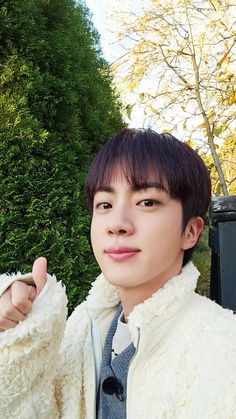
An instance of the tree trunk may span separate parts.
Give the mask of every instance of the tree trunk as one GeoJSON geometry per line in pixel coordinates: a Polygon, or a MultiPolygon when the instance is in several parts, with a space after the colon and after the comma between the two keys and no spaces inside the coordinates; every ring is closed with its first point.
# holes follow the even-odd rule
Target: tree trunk
{"type": "Polygon", "coordinates": [[[218,174],[221,187],[224,195],[227,196],[229,195],[223,172],[220,161],[215,148],[214,142],[214,138],[210,125],[209,120],[203,106],[201,96],[200,90],[199,75],[199,70],[196,61],[195,53],[193,52],[192,56],[192,60],[195,78],[195,88],[197,99],[198,106],[204,121],[207,133],[207,138],[210,148],[214,164],[216,168],[218,174]]]}

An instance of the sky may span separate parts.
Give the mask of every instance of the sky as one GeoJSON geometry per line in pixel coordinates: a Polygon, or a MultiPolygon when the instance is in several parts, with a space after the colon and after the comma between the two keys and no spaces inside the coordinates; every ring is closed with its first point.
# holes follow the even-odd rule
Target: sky
{"type": "Polygon", "coordinates": [[[100,35],[100,40],[104,56],[109,63],[112,63],[114,60],[114,47],[112,47],[110,38],[111,34],[109,34],[109,29],[107,19],[107,14],[109,7],[109,0],[84,0],[88,8],[89,8],[92,15],[92,19],[95,27],[98,31],[100,35]]]}
{"type": "MultiPolygon", "coordinates": [[[[104,57],[110,64],[114,63],[119,56],[122,55],[123,50],[122,50],[117,41],[115,41],[115,35],[111,33],[115,31],[115,26],[111,27],[111,24],[108,18],[112,4],[119,7],[121,0],[84,0],[88,8],[89,8],[92,15],[92,20],[95,27],[98,31],[100,35],[100,41],[104,57]]],[[[124,115],[125,122],[127,123],[130,128],[141,128],[146,126],[146,119],[147,119],[144,115],[144,110],[136,104],[133,108],[130,119],[124,115]]],[[[126,11],[130,11],[133,10],[137,11],[140,6],[141,0],[134,0],[131,2],[126,3],[126,11]]],[[[130,94],[130,103],[132,104],[136,101],[130,94]]],[[[124,106],[128,104],[123,102],[124,106]]]]}
{"type": "Polygon", "coordinates": [[[134,0],[126,2],[123,0],[83,0],[89,9],[92,15],[92,19],[94,24],[100,35],[100,39],[103,52],[105,57],[109,63],[113,63],[119,55],[120,48],[119,43],[115,41],[115,37],[116,27],[114,21],[109,20],[109,16],[116,10],[122,9],[124,11],[128,14],[133,12],[137,13],[142,8],[140,8],[142,4],[147,4],[149,0],[134,0]]]}

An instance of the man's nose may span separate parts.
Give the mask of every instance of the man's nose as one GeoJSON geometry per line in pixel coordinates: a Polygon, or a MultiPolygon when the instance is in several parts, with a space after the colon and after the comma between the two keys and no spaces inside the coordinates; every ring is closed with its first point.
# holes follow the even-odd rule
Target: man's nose
{"type": "Polygon", "coordinates": [[[132,234],[134,230],[134,226],[131,214],[127,210],[123,209],[116,209],[118,210],[114,211],[109,221],[108,226],[108,230],[109,234],[120,235],[127,235],[132,234]]]}

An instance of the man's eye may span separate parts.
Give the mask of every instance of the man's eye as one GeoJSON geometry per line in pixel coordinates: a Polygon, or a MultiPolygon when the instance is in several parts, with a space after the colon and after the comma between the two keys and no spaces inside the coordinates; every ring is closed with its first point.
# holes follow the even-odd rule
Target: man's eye
{"type": "Polygon", "coordinates": [[[111,208],[111,204],[107,202],[103,202],[96,204],[96,209],[106,210],[107,209],[111,208]]]}
{"type": "Polygon", "coordinates": [[[138,203],[140,206],[147,207],[151,207],[156,206],[160,203],[156,200],[152,199],[146,199],[141,201],[138,203]]]}

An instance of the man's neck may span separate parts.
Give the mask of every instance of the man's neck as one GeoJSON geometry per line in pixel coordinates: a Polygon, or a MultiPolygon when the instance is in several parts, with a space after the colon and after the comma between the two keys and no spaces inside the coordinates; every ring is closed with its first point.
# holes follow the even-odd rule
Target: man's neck
{"type": "Polygon", "coordinates": [[[134,287],[118,287],[118,289],[124,314],[124,320],[127,324],[129,314],[131,313],[135,306],[143,302],[149,298],[167,283],[172,278],[180,273],[182,269],[182,265],[181,267],[175,268],[172,273],[168,272],[167,276],[165,273],[154,279],[147,282],[134,287]]]}

